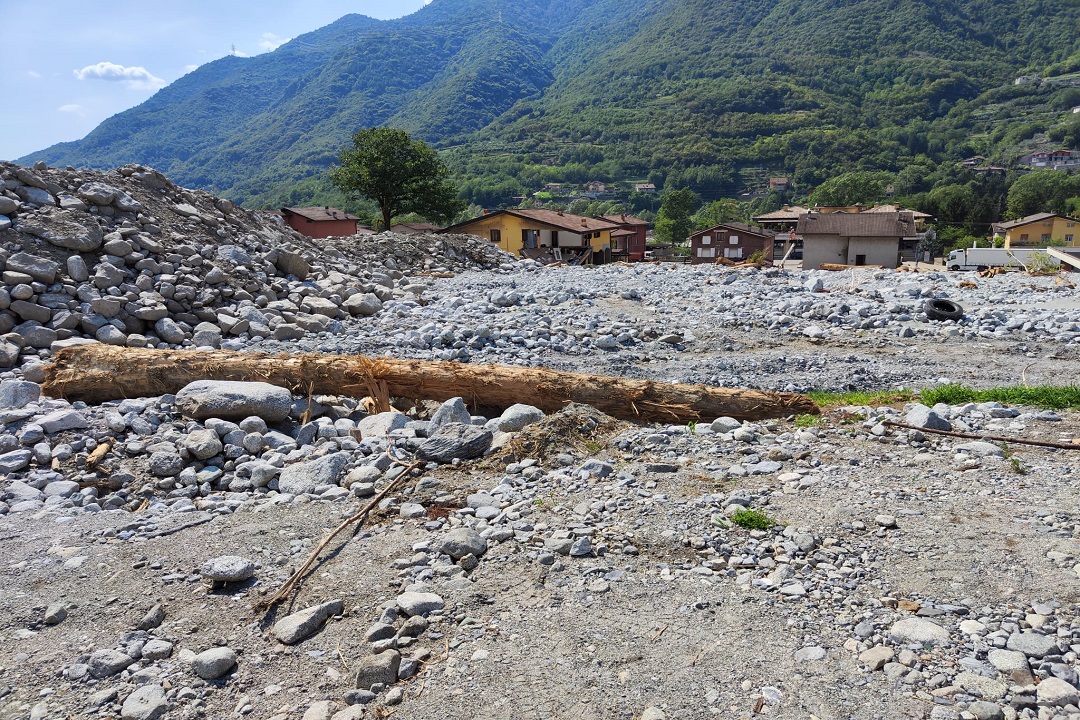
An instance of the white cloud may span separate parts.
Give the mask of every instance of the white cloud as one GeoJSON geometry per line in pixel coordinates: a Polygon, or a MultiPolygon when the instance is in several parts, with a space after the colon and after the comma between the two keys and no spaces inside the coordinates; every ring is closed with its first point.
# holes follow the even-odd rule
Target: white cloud
{"type": "Polygon", "coordinates": [[[186,74],[198,69],[199,65],[191,64],[185,66],[183,70],[184,74],[186,74]]]}
{"type": "Polygon", "coordinates": [[[35,79],[39,79],[43,76],[39,73],[31,70],[32,71],[27,71],[27,74],[30,78],[35,79]]]}
{"type": "Polygon", "coordinates": [[[160,88],[166,85],[165,81],[155,76],[145,68],[140,66],[127,67],[109,62],[100,62],[73,71],[74,76],[80,80],[95,79],[124,82],[129,88],[143,90],[160,88]]]}
{"type": "Polygon", "coordinates": [[[68,113],[78,113],[82,111],[82,106],[77,104],[66,104],[58,108],[58,111],[68,113]]]}
{"type": "Polygon", "coordinates": [[[291,40],[293,38],[282,38],[271,32],[267,32],[262,35],[262,39],[259,43],[259,47],[265,51],[273,51],[278,47],[291,40]]]}

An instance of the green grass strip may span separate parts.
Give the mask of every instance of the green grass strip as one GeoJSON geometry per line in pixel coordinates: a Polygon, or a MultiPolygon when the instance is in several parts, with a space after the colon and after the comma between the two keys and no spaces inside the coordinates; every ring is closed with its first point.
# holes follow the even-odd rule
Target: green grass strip
{"type": "Polygon", "coordinates": [[[923,390],[920,394],[920,399],[923,404],[930,406],[940,402],[955,405],[970,402],[998,402],[1011,405],[1022,405],[1053,409],[1073,409],[1080,408],[1080,386],[1042,386],[1026,387],[1016,386],[979,390],[965,387],[958,384],[951,384],[923,390]]]}
{"type": "Polygon", "coordinates": [[[949,384],[917,391],[900,390],[888,391],[860,391],[843,393],[812,391],[807,393],[823,410],[846,406],[867,406],[876,407],[916,401],[929,406],[941,403],[956,405],[972,402],[998,402],[1010,405],[1020,405],[1051,409],[1080,409],[1080,386],[1042,386],[1028,387],[1014,386],[979,390],[956,384],[949,384]]]}

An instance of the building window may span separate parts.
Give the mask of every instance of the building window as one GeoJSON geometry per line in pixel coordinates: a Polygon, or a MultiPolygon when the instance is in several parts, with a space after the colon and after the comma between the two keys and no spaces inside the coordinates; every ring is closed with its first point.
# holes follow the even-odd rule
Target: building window
{"type": "Polygon", "coordinates": [[[1051,233],[1043,233],[1041,237],[1041,241],[1046,242],[1050,240],[1051,238],[1051,233]]]}
{"type": "Polygon", "coordinates": [[[1029,238],[1027,234],[1025,233],[1026,234],[1021,234],[1019,238],[1021,242],[1027,242],[1029,238]]]}
{"type": "Polygon", "coordinates": [[[740,259],[743,257],[742,248],[736,247],[738,248],[725,248],[724,257],[730,259],[740,259]]]}
{"type": "Polygon", "coordinates": [[[729,244],[732,245],[737,245],[739,242],[739,237],[735,235],[731,235],[733,236],[729,236],[729,244]]]}
{"type": "Polygon", "coordinates": [[[700,247],[698,250],[698,258],[715,258],[715,248],[709,247],[711,248],[700,247]]]}
{"type": "Polygon", "coordinates": [[[1071,244],[1073,243],[1074,234],[1066,234],[1065,237],[1065,242],[1071,244]]]}
{"type": "Polygon", "coordinates": [[[711,236],[705,235],[707,236],[702,236],[701,240],[701,244],[704,245],[710,245],[711,243],[711,236]]]}
{"type": "Polygon", "coordinates": [[[522,244],[524,248],[531,249],[536,249],[538,246],[538,231],[523,229],[522,232],[522,244]]]}
{"type": "Polygon", "coordinates": [[[490,240],[495,243],[501,243],[501,231],[498,229],[490,229],[490,240]]]}

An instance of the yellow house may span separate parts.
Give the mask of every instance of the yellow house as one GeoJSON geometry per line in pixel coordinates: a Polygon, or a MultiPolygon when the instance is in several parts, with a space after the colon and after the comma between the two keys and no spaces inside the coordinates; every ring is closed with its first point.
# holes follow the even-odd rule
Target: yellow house
{"type": "Polygon", "coordinates": [[[598,264],[609,260],[612,246],[611,234],[619,225],[600,219],[568,214],[558,210],[536,209],[510,209],[497,211],[442,229],[441,233],[460,233],[476,235],[485,238],[510,253],[533,257],[547,253],[569,262],[592,262],[598,264]]]}
{"type": "Polygon", "coordinates": [[[1080,219],[1053,213],[1039,213],[1008,222],[994,224],[992,228],[995,240],[1004,239],[1004,247],[1045,247],[1052,243],[1073,247],[1080,247],[1080,219]]]}

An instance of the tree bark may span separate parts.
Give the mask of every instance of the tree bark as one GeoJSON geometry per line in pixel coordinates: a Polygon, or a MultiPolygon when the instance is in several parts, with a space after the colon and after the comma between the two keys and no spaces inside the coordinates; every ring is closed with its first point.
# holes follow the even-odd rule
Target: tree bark
{"type": "Polygon", "coordinates": [[[278,355],[248,352],[152,350],[92,344],[62,349],[47,369],[44,394],[93,403],[131,397],[146,397],[177,392],[194,380],[261,381],[288,388],[298,395],[324,394],[374,398],[379,406],[388,407],[389,397],[443,401],[458,396],[474,407],[505,407],[522,402],[552,413],[572,402],[584,403],[618,419],[679,423],[709,421],[722,416],[754,421],[797,414],[815,414],[820,412],[814,400],[799,394],[721,388],[555,371],[550,369],[468,364],[374,357],[312,354],[278,355]]]}

